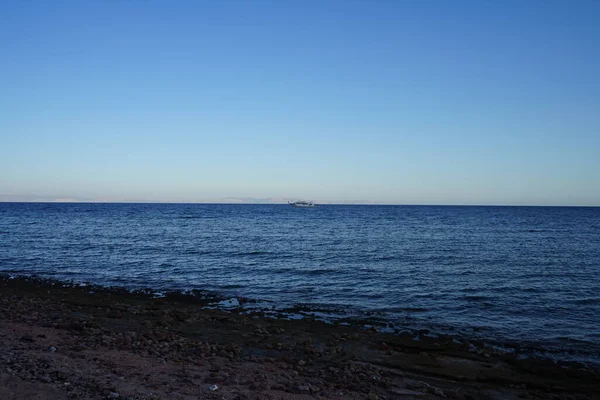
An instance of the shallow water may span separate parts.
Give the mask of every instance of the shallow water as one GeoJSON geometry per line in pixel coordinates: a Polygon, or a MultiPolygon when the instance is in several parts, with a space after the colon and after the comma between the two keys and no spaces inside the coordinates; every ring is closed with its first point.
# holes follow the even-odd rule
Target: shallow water
{"type": "Polygon", "coordinates": [[[600,208],[538,207],[341,206],[321,206],[313,208],[295,208],[285,205],[82,204],[0,203],[0,271],[131,287],[214,290],[229,296],[242,296],[262,300],[279,309],[302,303],[313,309],[346,316],[376,315],[400,328],[430,329],[434,332],[457,333],[496,340],[512,340],[549,350],[563,358],[599,360],[600,350],[600,208]]]}

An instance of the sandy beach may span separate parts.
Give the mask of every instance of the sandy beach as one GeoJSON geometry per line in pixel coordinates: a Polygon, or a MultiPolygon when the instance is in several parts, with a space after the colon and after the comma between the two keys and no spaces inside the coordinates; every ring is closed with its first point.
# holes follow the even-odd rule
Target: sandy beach
{"type": "Polygon", "coordinates": [[[492,399],[600,399],[600,375],[597,369],[579,364],[556,364],[547,360],[523,359],[486,347],[482,344],[455,340],[451,337],[414,339],[414,334],[391,334],[358,327],[334,325],[312,320],[285,320],[269,318],[260,315],[206,308],[200,299],[181,296],[153,297],[146,294],[131,294],[123,290],[65,286],[49,281],[34,279],[10,279],[4,275],[0,281],[0,399],[255,399],[492,399]]]}

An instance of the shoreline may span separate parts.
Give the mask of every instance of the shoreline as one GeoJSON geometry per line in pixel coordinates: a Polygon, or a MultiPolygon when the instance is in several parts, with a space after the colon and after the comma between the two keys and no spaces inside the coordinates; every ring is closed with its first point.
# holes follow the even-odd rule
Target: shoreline
{"type": "Polygon", "coordinates": [[[337,306],[307,303],[273,305],[274,301],[247,297],[233,293],[223,293],[215,290],[203,289],[155,288],[139,285],[129,287],[122,285],[104,285],[76,279],[62,280],[61,278],[47,277],[33,273],[23,274],[16,272],[0,272],[0,280],[20,279],[44,285],[105,293],[116,293],[145,296],[151,298],[162,298],[173,299],[196,305],[203,308],[211,308],[246,315],[250,317],[256,316],[273,319],[308,320],[322,321],[328,324],[347,326],[360,329],[374,328],[378,331],[421,340],[425,338],[441,340],[453,340],[462,343],[477,343],[477,352],[485,348],[519,357],[546,360],[562,365],[582,365],[600,370],[600,357],[592,358],[595,352],[587,347],[600,349],[596,343],[579,340],[578,347],[586,347],[585,351],[575,348],[561,348],[554,344],[545,343],[539,340],[523,340],[516,338],[500,338],[478,333],[478,328],[443,326],[432,327],[426,323],[415,325],[393,323],[393,317],[381,311],[357,310],[350,308],[343,309],[337,306]]]}
{"type": "Polygon", "coordinates": [[[545,359],[523,358],[468,340],[458,342],[454,336],[429,337],[423,334],[418,341],[411,334],[382,332],[353,325],[331,324],[308,318],[294,320],[268,317],[260,312],[246,313],[241,309],[205,308],[219,298],[169,294],[158,298],[147,292],[97,286],[66,285],[62,282],[32,277],[0,276],[0,398],[13,399],[92,399],[113,398],[136,399],[191,399],[204,398],[227,399],[297,399],[326,398],[339,399],[452,398],[465,400],[527,398],[587,399],[600,398],[600,368],[575,362],[553,362],[545,359]],[[214,392],[208,389],[212,384],[220,387],[214,392]]]}

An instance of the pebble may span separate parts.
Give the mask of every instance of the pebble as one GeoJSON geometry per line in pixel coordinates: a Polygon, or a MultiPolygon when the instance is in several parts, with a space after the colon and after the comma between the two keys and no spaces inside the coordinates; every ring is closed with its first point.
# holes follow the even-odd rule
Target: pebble
{"type": "Polygon", "coordinates": [[[51,346],[47,349],[51,352],[56,352],[57,350],[57,348],[53,346],[51,346]]]}
{"type": "Polygon", "coordinates": [[[120,396],[118,392],[110,392],[109,396],[108,397],[108,398],[113,399],[119,398],[120,396]]]}

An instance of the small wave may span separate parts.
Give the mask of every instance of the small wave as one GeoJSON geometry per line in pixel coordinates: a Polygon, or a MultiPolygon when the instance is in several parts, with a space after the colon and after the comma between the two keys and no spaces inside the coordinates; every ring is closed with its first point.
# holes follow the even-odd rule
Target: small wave
{"type": "Polygon", "coordinates": [[[419,293],[421,294],[416,294],[411,297],[417,298],[432,299],[436,297],[436,295],[431,293],[419,293]]]}
{"type": "Polygon", "coordinates": [[[283,274],[286,273],[292,272],[296,272],[296,269],[294,268],[285,267],[281,267],[269,271],[269,273],[283,274]]]}
{"type": "Polygon", "coordinates": [[[389,255],[383,255],[376,257],[372,258],[372,261],[389,261],[398,260],[399,258],[400,257],[389,255]]]}
{"type": "Polygon", "coordinates": [[[26,275],[31,274],[35,272],[36,271],[21,269],[13,269],[9,268],[7,269],[1,269],[0,271],[0,275],[10,275],[14,274],[28,276],[26,275]]]}
{"type": "Polygon", "coordinates": [[[367,293],[365,294],[357,294],[356,296],[361,298],[368,299],[381,299],[385,298],[385,295],[380,293],[367,293]]]}
{"type": "Polygon", "coordinates": [[[16,257],[11,257],[10,256],[6,257],[0,258],[0,265],[2,265],[4,263],[18,263],[22,260],[21,259],[16,257]]]}
{"type": "Polygon", "coordinates": [[[465,296],[462,296],[458,298],[459,300],[476,301],[481,301],[490,300],[492,299],[488,296],[478,295],[469,295],[465,296]]]}
{"type": "Polygon", "coordinates": [[[316,292],[316,289],[313,287],[300,287],[302,288],[290,289],[289,291],[290,293],[309,294],[316,292]]]}
{"type": "Polygon", "coordinates": [[[237,256],[256,256],[271,255],[275,255],[277,254],[269,251],[265,251],[255,250],[256,251],[252,251],[240,252],[232,253],[232,255],[237,256]]]}
{"type": "Polygon", "coordinates": [[[600,297],[589,297],[591,298],[580,299],[572,301],[572,303],[580,305],[593,305],[600,304],[600,297]]]}
{"type": "Polygon", "coordinates": [[[195,250],[188,250],[184,253],[190,255],[204,255],[213,254],[215,253],[211,251],[195,250]]]}
{"type": "Polygon", "coordinates": [[[330,269],[304,269],[285,267],[281,267],[269,271],[269,273],[285,274],[289,273],[307,276],[317,276],[331,274],[337,271],[330,269]]]}
{"type": "Polygon", "coordinates": [[[527,287],[519,289],[520,292],[529,293],[539,293],[544,291],[544,289],[536,287],[527,287]]]}
{"type": "Polygon", "coordinates": [[[312,270],[300,270],[299,273],[306,275],[313,276],[330,274],[335,273],[335,271],[330,269],[314,269],[312,270]]]}
{"type": "Polygon", "coordinates": [[[431,310],[430,308],[420,307],[398,307],[396,308],[384,309],[381,311],[386,312],[396,313],[403,312],[411,312],[415,313],[422,312],[427,312],[431,310]]]}
{"type": "Polygon", "coordinates": [[[307,303],[296,303],[289,307],[281,309],[282,312],[317,312],[334,313],[338,313],[345,314],[346,312],[345,308],[338,305],[329,304],[307,303]]]}
{"type": "Polygon", "coordinates": [[[245,285],[237,284],[228,284],[224,285],[220,285],[219,287],[223,289],[238,289],[246,287],[245,285]]]}

